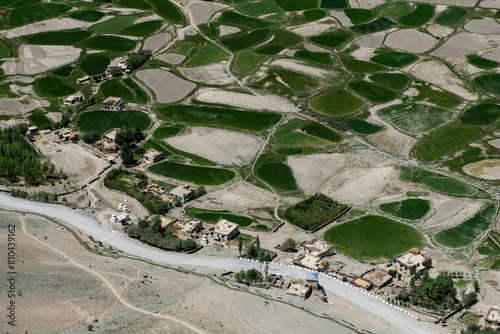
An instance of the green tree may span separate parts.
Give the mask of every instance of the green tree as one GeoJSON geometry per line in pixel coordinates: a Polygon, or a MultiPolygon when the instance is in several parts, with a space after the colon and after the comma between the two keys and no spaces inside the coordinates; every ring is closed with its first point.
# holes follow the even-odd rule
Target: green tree
{"type": "Polygon", "coordinates": [[[243,270],[241,270],[241,271],[235,274],[235,279],[239,281],[239,282],[243,282],[246,281],[246,272],[243,270]]]}
{"type": "Polygon", "coordinates": [[[477,302],[478,299],[476,298],[478,297],[476,292],[474,291],[465,295],[462,300],[464,306],[470,306],[477,302]]]}
{"type": "Polygon", "coordinates": [[[281,249],[284,251],[291,251],[295,250],[296,242],[294,239],[290,238],[286,239],[281,245],[281,249]]]}
{"type": "Polygon", "coordinates": [[[254,268],[250,268],[252,269],[247,270],[246,275],[246,280],[251,284],[255,283],[256,282],[261,282],[263,281],[263,277],[261,272],[258,270],[254,268]]]}
{"type": "Polygon", "coordinates": [[[135,160],[133,155],[133,151],[128,144],[125,143],[122,147],[121,151],[120,156],[124,165],[130,165],[135,164],[135,160]]]}
{"type": "Polygon", "coordinates": [[[238,247],[240,257],[241,255],[241,254],[243,246],[243,242],[241,238],[238,238],[238,247]]]}

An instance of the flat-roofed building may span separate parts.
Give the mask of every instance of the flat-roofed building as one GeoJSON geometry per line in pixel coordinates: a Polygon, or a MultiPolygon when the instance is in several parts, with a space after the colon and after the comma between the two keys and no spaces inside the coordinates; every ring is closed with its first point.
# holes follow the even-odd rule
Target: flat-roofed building
{"type": "Polygon", "coordinates": [[[494,324],[500,325],[500,309],[498,308],[490,308],[485,318],[486,322],[494,324]]]}
{"type": "Polygon", "coordinates": [[[303,267],[318,271],[324,271],[328,269],[329,261],[310,254],[305,254],[294,261],[294,263],[303,267]]]}
{"type": "Polygon", "coordinates": [[[227,241],[232,239],[238,235],[239,233],[239,225],[235,223],[230,222],[225,219],[219,219],[219,220],[215,225],[213,229],[209,231],[209,236],[213,237],[214,239],[218,239],[225,240],[227,241]]]}
{"type": "Polygon", "coordinates": [[[392,281],[393,277],[384,272],[380,270],[376,270],[371,273],[364,275],[364,278],[369,281],[373,283],[374,287],[379,289],[390,283],[392,281]]]}
{"type": "Polygon", "coordinates": [[[400,255],[393,258],[393,262],[396,269],[406,275],[412,275],[417,272],[421,272],[426,269],[432,267],[432,262],[431,258],[422,255],[418,248],[413,248],[408,252],[400,255]]]}
{"type": "Polygon", "coordinates": [[[78,84],[82,84],[86,83],[90,81],[90,76],[83,76],[85,77],[78,78],[76,79],[76,83],[78,84]]]}
{"type": "Polygon", "coordinates": [[[177,230],[179,234],[192,237],[193,236],[202,231],[203,227],[203,223],[201,220],[189,217],[184,217],[173,224],[173,228],[177,230]]]}
{"type": "Polygon", "coordinates": [[[84,97],[82,93],[81,92],[77,92],[77,93],[70,95],[65,98],[64,97],[63,103],[66,105],[74,105],[83,101],[84,97]]]}
{"type": "Polygon", "coordinates": [[[174,223],[178,222],[177,221],[177,219],[173,218],[165,218],[161,223],[161,227],[165,229],[172,228],[173,228],[174,223]]]}
{"type": "Polygon", "coordinates": [[[369,290],[371,289],[373,285],[372,282],[367,281],[360,278],[358,278],[351,282],[351,283],[359,287],[363,288],[367,290],[369,290]]]}
{"type": "Polygon", "coordinates": [[[125,103],[123,99],[119,97],[116,97],[110,96],[103,101],[102,105],[104,110],[121,110],[125,108],[125,103]]]}
{"type": "Polygon", "coordinates": [[[292,284],[291,284],[287,291],[287,294],[297,296],[306,299],[311,295],[312,291],[312,287],[308,285],[299,283],[294,283],[292,284]]]}
{"type": "Polygon", "coordinates": [[[323,240],[319,238],[315,238],[310,241],[302,244],[302,250],[314,256],[322,258],[322,257],[329,256],[334,254],[334,247],[323,240]]]}
{"type": "Polygon", "coordinates": [[[178,185],[178,186],[171,190],[170,193],[171,196],[178,198],[183,202],[185,201],[185,196],[189,194],[193,189],[188,185],[178,185]]]}
{"type": "Polygon", "coordinates": [[[163,159],[164,157],[164,152],[156,150],[157,149],[151,148],[143,155],[145,162],[151,164],[159,161],[163,159]]]}

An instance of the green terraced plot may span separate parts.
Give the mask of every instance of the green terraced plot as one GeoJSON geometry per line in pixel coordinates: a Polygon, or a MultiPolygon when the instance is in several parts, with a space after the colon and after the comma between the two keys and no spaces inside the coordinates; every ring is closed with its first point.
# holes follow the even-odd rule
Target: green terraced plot
{"type": "Polygon", "coordinates": [[[361,134],[370,135],[368,134],[373,134],[383,129],[382,128],[381,126],[375,125],[364,120],[358,119],[350,119],[352,120],[347,120],[345,123],[348,127],[357,132],[361,134]]]}
{"type": "Polygon", "coordinates": [[[392,90],[376,85],[372,83],[361,80],[355,80],[348,83],[349,88],[370,100],[377,103],[382,103],[390,101],[397,97],[397,93],[392,90]]]}
{"type": "Polygon", "coordinates": [[[348,7],[348,0],[321,0],[321,8],[330,9],[340,9],[348,7]]]}
{"type": "Polygon", "coordinates": [[[263,181],[267,183],[271,186],[278,189],[283,190],[294,190],[298,189],[297,185],[292,172],[289,166],[283,163],[279,162],[269,162],[263,164],[257,168],[257,174],[263,181]]]}
{"type": "Polygon", "coordinates": [[[73,67],[68,65],[66,66],[64,66],[58,69],[53,71],[52,73],[61,77],[69,77],[71,74],[73,70],[73,67]]]}
{"type": "Polygon", "coordinates": [[[344,12],[349,19],[350,19],[352,24],[356,25],[364,23],[373,20],[376,16],[377,14],[378,13],[372,10],[355,8],[347,8],[343,10],[345,11],[344,12]]]}
{"type": "Polygon", "coordinates": [[[369,34],[374,33],[380,31],[386,30],[395,26],[397,23],[387,18],[383,17],[382,18],[378,18],[373,21],[363,24],[352,27],[350,28],[354,31],[361,34],[369,34]]]}
{"type": "Polygon", "coordinates": [[[376,73],[369,76],[370,80],[374,82],[395,90],[400,90],[398,91],[404,90],[410,81],[409,77],[407,75],[400,73],[376,73]]]}
{"type": "Polygon", "coordinates": [[[412,54],[400,52],[392,51],[391,52],[387,52],[379,54],[371,58],[372,61],[386,66],[394,67],[399,68],[404,67],[417,60],[418,56],[412,54]]]}
{"type": "Polygon", "coordinates": [[[334,63],[332,59],[330,54],[325,52],[314,52],[307,50],[300,50],[294,53],[294,57],[296,58],[328,65],[333,65],[334,63]]]}
{"type": "Polygon", "coordinates": [[[417,4],[415,10],[404,16],[400,19],[400,23],[411,26],[419,26],[429,21],[434,15],[434,6],[427,4],[417,4]]]}
{"type": "Polygon", "coordinates": [[[487,59],[481,57],[476,55],[470,55],[468,56],[467,57],[467,61],[471,64],[479,68],[484,69],[492,69],[497,67],[500,66],[500,63],[487,59]]]}
{"type": "Polygon", "coordinates": [[[430,201],[421,199],[408,199],[401,201],[382,204],[379,207],[380,210],[386,213],[399,218],[413,220],[421,219],[430,211],[431,205],[430,201]]]}
{"type": "Polygon", "coordinates": [[[336,31],[310,37],[311,42],[324,46],[334,48],[338,47],[344,44],[353,37],[352,33],[344,30],[336,30],[336,31]]]}
{"type": "Polygon", "coordinates": [[[221,39],[222,44],[223,44],[232,51],[238,51],[246,48],[263,42],[268,39],[271,33],[271,29],[261,29],[257,30],[254,30],[250,32],[241,33],[234,36],[232,36],[221,39]]]}
{"type": "Polygon", "coordinates": [[[384,261],[392,259],[392,257],[408,250],[413,247],[419,247],[424,243],[424,239],[422,235],[417,229],[402,223],[380,216],[370,215],[329,228],[324,235],[325,241],[335,245],[336,249],[348,256],[357,260],[366,261],[384,261]]]}
{"type": "Polygon", "coordinates": [[[444,177],[425,177],[420,181],[425,185],[432,189],[445,194],[460,197],[473,197],[478,193],[478,189],[468,184],[458,180],[450,178],[444,177]]]}
{"type": "Polygon", "coordinates": [[[340,55],[340,58],[342,62],[347,69],[352,72],[356,72],[363,73],[383,71],[387,69],[383,66],[374,63],[358,60],[353,57],[348,56],[344,55],[340,55]]]}
{"type": "Polygon", "coordinates": [[[418,135],[429,132],[439,127],[453,118],[454,114],[452,111],[442,108],[419,104],[400,104],[398,105],[393,105],[377,111],[377,115],[383,120],[390,124],[400,131],[407,134],[414,135],[418,135]]]}
{"type": "Polygon", "coordinates": [[[127,16],[117,16],[111,19],[96,25],[91,28],[94,32],[102,34],[110,34],[115,33],[132,25],[132,23],[139,17],[134,15],[129,15],[127,16]]]}
{"type": "Polygon", "coordinates": [[[365,102],[359,99],[348,92],[344,90],[332,90],[317,96],[310,100],[308,104],[310,108],[317,112],[331,116],[343,116],[356,111],[364,107],[365,106],[365,102]]]}
{"type": "Polygon", "coordinates": [[[479,129],[466,126],[450,126],[442,129],[430,135],[418,145],[415,151],[415,156],[420,160],[429,162],[437,159],[454,151],[463,145],[471,141],[481,135],[481,131],[479,129]]]}
{"type": "Polygon", "coordinates": [[[303,149],[295,147],[281,147],[276,150],[276,153],[286,155],[296,155],[301,154],[305,151],[303,149]]]}
{"type": "Polygon", "coordinates": [[[247,75],[252,73],[256,71],[264,61],[268,58],[266,55],[256,54],[252,50],[249,49],[238,52],[235,57],[232,66],[232,70],[235,74],[242,75],[247,75]]]}
{"type": "Polygon", "coordinates": [[[75,92],[76,90],[62,82],[59,78],[53,76],[44,77],[36,80],[35,85],[37,92],[43,97],[51,99],[53,98],[57,98],[69,95],[75,92]]]}
{"type": "Polygon", "coordinates": [[[285,48],[303,42],[303,38],[298,35],[283,29],[277,29],[273,31],[273,35],[270,40],[270,41],[255,48],[255,52],[263,54],[275,54],[279,52],[285,48]]]}
{"type": "Polygon", "coordinates": [[[4,58],[9,57],[12,55],[12,51],[9,45],[6,43],[0,40],[0,58],[4,58]]]}
{"type": "Polygon", "coordinates": [[[458,106],[462,101],[460,97],[450,92],[437,90],[432,89],[430,86],[424,85],[419,85],[414,87],[419,91],[419,95],[414,98],[415,101],[426,101],[437,105],[443,107],[448,108],[452,108],[458,106]]]}
{"type": "Polygon", "coordinates": [[[123,128],[126,122],[129,126],[133,131],[138,125],[143,132],[150,126],[151,122],[147,114],[141,111],[133,110],[112,111],[106,110],[96,110],[81,114],[76,124],[79,129],[84,133],[93,132],[99,136],[100,136],[107,131],[114,128],[123,128]]]}
{"type": "Polygon", "coordinates": [[[311,135],[321,138],[330,142],[339,142],[342,140],[342,136],[333,130],[319,123],[311,123],[302,127],[301,130],[311,135]]]}
{"type": "Polygon", "coordinates": [[[461,248],[470,244],[487,230],[495,217],[496,209],[495,205],[491,204],[475,214],[474,216],[457,226],[441,231],[434,236],[435,241],[442,245],[452,248],[461,248]]]}
{"type": "Polygon", "coordinates": [[[129,8],[143,9],[145,10],[150,9],[152,8],[151,4],[144,0],[119,0],[118,3],[121,6],[129,8]]]}
{"type": "Polygon", "coordinates": [[[282,8],[286,11],[298,11],[316,8],[318,7],[318,0],[275,0],[276,3],[282,8]]]}
{"type": "Polygon", "coordinates": [[[34,111],[28,118],[31,122],[34,125],[41,129],[42,129],[47,126],[52,127],[53,125],[52,121],[45,115],[43,111],[39,110],[38,111],[34,111]]]}
{"type": "Polygon", "coordinates": [[[130,77],[127,77],[127,78],[123,80],[123,83],[131,89],[135,94],[135,98],[134,102],[139,103],[145,103],[149,102],[149,97],[147,93],[130,77]]]}
{"type": "Polygon", "coordinates": [[[88,22],[94,22],[98,21],[104,17],[105,15],[104,13],[94,10],[80,10],[82,11],[73,12],[73,13],[69,15],[69,17],[78,20],[88,22]]]}
{"type": "Polygon", "coordinates": [[[145,37],[150,35],[157,31],[162,25],[162,20],[153,20],[149,21],[143,22],[129,26],[119,31],[118,30],[118,34],[122,35],[142,37],[145,37]]]}
{"type": "Polygon", "coordinates": [[[149,169],[150,172],[167,177],[192,183],[200,185],[218,185],[223,184],[233,179],[237,174],[233,171],[224,169],[187,165],[169,161],[165,161],[152,165],[149,169]]]}
{"type": "Polygon", "coordinates": [[[214,126],[229,127],[242,130],[253,131],[263,131],[268,129],[277,123],[281,119],[281,115],[273,112],[258,112],[225,108],[221,108],[200,106],[193,106],[178,105],[174,106],[168,106],[160,109],[159,114],[162,116],[175,122],[186,123],[200,125],[209,125],[214,126]]]}
{"type": "Polygon", "coordinates": [[[275,71],[279,76],[290,88],[296,92],[314,92],[320,86],[320,82],[315,79],[311,76],[306,75],[301,73],[291,71],[283,69],[275,69],[275,71]]]}
{"type": "Polygon", "coordinates": [[[158,128],[154,131],[153,136],[156,139],[162,139],[174,136],[178,134],[181,130],[181,128],[179,127],[161,127],[159,128],[158,128]]]}
{"type": "Polygon", "coordinates": [[[251,28],[263,28],[267,27],[271,24],[263,20],[245,16],[235,12],[231,11],[224,11],[220,16],[218,20],[222,24],[233,24],[241,26],[242,25],[251,28]]]}
{"type": "Polygon", "coordinates": [[[94,75],[99,74],[104,72],[109,64],[110,64],[110,60],[108,56],[103,54],[88,54],[80,64],[80,68],[88,75],[94,75]]]}
{"type": "Polygon", "coordinates": [[[462,115],[461,120],[465,123],[476,125],[488,125],[492,124],[496,122],[500,116],[500,105],[496,104],[489,103],[485,103],[470,108],[466,110],[464,114],[462,115]]]}
{"type": "Polygon", "coordinates": [[[248,217],[236,215],[225,212],[221,212],[205,210],[189,208],[185,211],[190,215],[209,223],[215,223],[221,218],[237,224],[242,227],[247,227],[256,221],[253,219],[248,217]]]}
{"type": "Polygon", "coordinates": [[[129,51],[135,48],[137,43],[135,41],[128,39],[116,36],[95,36],[83,42],[81,46],[84,48],[103,50],[116,51],[129,51]]]}
{"type": "Polygon", "coordinates": [[[499,95],[500,93],[500,74],[486,74],[476,77],[474,80],[481,88],[490,93],[499,95]]]}
{"type": "Polygon", "coordinates": [[[285,134],[289,133],[297,129],[302,125],[302,121],[299,119],[295,118],[282,125],[278,127],[274,133],[274,136],[278,137],[285,134]]]}
{"type": "Polygon", "coordinates": [[[29,44],[48,45],[73,45],[80,42],[85,39],[91,36],[92,34],[91,32],[83,30],[65,30],[61,31],[57,31],[43,32],[30,35],[22,36],[20,39],[24,42],[29,44]]]}
{"type": "Polygon", "coordinates": [[[385,10],[384,13],[385,15],[396,18],[401,16],[404,15],[410,11],[412,7],[410,4],[406,3],[399,3],[385,10]]]}
{"type": "Polygon", "coordinates": [[[46,20],[57,16],[70,10],[71,6],[65,4],[51,3],[42,3],[20,8],[14,9],[11,13],[8,20],[8,28],[10,28],[40,21],[46,20]]]}
{"type": "Polygon", "coordinates": [[[462,17],[466,15],[468,11],[462,8],[450,7],[443,12],[442,12],[436,20],[436,23],[446,26],[455,26],[459,24],[462,17]]]}
{"type": "Polygon", "coordinates": [[[332,144],[330,141],[324,140],[320,138],[303,133],[297,132],[292,132],[281,137],[275,140],[276,144],[286,146],[327,146],[332,144]]]}
{"type": "Polygon", "coordinates": [[[303,14],[306,21],[311,22],[316,21],[325,17],[326,17],[327,13],[323,10],[319,9],[313,9],[311,10],[305,11],[303,14]]]}
{"type": "Polygon", "coordinates": [[[148,0],[154,7],[155,11],[158,15],[175,24],[182,24],[185,22],[185,18],[180,9],[169,0],[148,0]]]}
{"type": "Polygon", "coordinates": [[[103,82],[99,87],[99,91],[105,99],[110,96],[114,96],[123,98],[127,102],[132,102],[134,97],[133,92],[127,87],[117,78],[103,82]]]}
{"type": "Polygon", "coordinates": [[[197,50],[196,53],[187,60],[184,65],[188,67],[200,66],[210,64],[218,61],[230,59],[231,55],[219,46],[213,43],[208,43],[197,50]]]}
{"type": "Polygon", "coordinates": [[[257,17],[263,15],[271,14],[276,13],[282,12],[282,9],[277,6],[273,0],[264,0],[266,1],[252,2],[243,4],[237,7],[238,11],[246,15],[257,17]]]}

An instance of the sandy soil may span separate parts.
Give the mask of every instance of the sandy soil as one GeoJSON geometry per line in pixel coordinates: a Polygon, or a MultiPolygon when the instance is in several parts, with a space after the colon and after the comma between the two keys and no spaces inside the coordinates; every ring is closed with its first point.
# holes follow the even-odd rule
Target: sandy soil
{"type": "Polygon", "coordinates": [[[402,29],[389,34],[388,35],[385,41],[386,45],[393,48],[416,53],[421,53],[427,51],[433,47],[436,43],[436,39],[429,35],[413,29],[402,29]]]}
{"type": "Polygon", "coordinates": [[[464,32],[460,32],[450,38],[443,44],[438,48],[430,54],[437,57],[455,57],[467,55],[481,50],[487,49],[490,47],[485,44],[480,42],[474,35],[464,32]]]}
{"type": "Polygon", "coordinates": [[[339,72],[333,70],[326,70],[311,66],[306,63],[295,60],[289,59],[278,59],[270,64],[271,66],[275,66],[290,70],[310,76],[314,76],[319,79],[327,80],[339,75],[339,72]]]}
{"type": "Polygon", "coordinates": [[[426,62],[418,63],[410,69],[411,74],[418,79],[431,83],[445,90],[449,91],[469,100],[476,100],[477,96],[467,89],[465,88],[465,83],[459,78],[445,65],[439,61],[428,61],[426,62]]]}
{"type": "Polygon", "coordinates": [[[412,147],[413,147],[417,140],[417,139],[404,134],[400,132],[387,123],[383,122],[385,125],[385,130],[380,131],[376,133],[366,136],[367,141],[375,145],[385,151],[391,154],[398,156],[408,157],[412,147]]]}
{"type": "Polygon", "coordinates": [[[196,97],[195,100],[202,102],[214,104],[221,104],[231,106],[238,108],[258,110],[266,110],[286,112],[295,112],[295,106],[282,97],[271,95],[259,95],[259,96],[243,93],[219,90],[201,90],[196,97]]]}
{"type": "MultiPolygon", "coordinates": [[[[304,43],[303,46],[306,49],[312,52],[329,52],[329,50],[317,46],[309,43],[304,43]]],[[[294,53],[295,55],[296,50],[288,50],[293,52],[292,57],[294,53]]]]}
{"type": "MultiPolygon", "coordinates": [[[[480,271],[481,295],[480,301],[471,308],[472,312],[485,316],[491,307],[500,308],[500,295],[499,272],[492,270],[490,271],[480,271]]],[[[484,323],[484,317],[483,320],[484,323]]]]}
{"type": "Polygon", "coordinates": [[[74,62],[80,55],[81,51],[82,50],[71,46],[41,45],[21,45],[19,48],[19,62],[13,59],[9,59],[2,65],[7,75],[14,74],[22,74],[31,75],[40,73],[74,62]]]}
{"type": "Polygon", "coordinates": [[[53,121],[53,122],[57,122],[61,121],[62,117],[63,114],[59,112],[49,112],[48,114],[47,112],[47,117],[53,121]]]}
{"type": "Polygon", "coordinates": [[[487,59],[495,61],[500,62],[500,51],[496,50],[492,50],[492,51],[485,52],[485,53],[481,55],[483,57],[487,59]]]}
{"type": "Polygon", "coordinates": [[[355,40],[354,43],[359,45],[377,48],[382,45],[383,42],[385,37],[385,32],[379,32],[367,36],[361,37],[355,40]]]}
{"type": "Polygon", "coordinates": [[[197,25],[206,21],[210,19],[214,13],[219,11],[228,7],[228,6],[220,3],[212,2],[208,2],[196,1],[198,2],[193,2],[189,4],[188,8],[192,15],[193,23],[197,25]]]}
{"type": "Polygon", "coordinates": [[[472,7],[476,4],[477,0],[402,0],[404,1],[408,1],[422,3],[440,4],[445,5],[453,5],[467,7],[472,7]]]}
{"type": "Polygon", "coordinates": [[[360,60],[368,61],[374,54],[374,50],[375,52],[376,48],[364,46],[360,46],[360,47],[351,53],[351,57],[352,56],[357,59],[360,60]]]}
{"type": "Polygon", "coordinates": [[[186,56],[174,53],[166,53],[156,57],[160,60],[171,64],[180,64],[186,57],[186,56]]]}
{"type": "Polygon", "coordinates": [[[438,36],[442,38],[448,36],[454,32],[454,29],[436,24],[432,24],[427,26],[427,31],[433,35],[433,36],[438,37],[438,36]]]}
{"type": "Polygon", "coordinates": [[[304,192],[307,195],[315,193],[324,183],[345,166],[346,162],[346,158],[340,154],[317,154],[315,155],[307,155],[289,156],[287,159],[288,164],[291,168],[298,185],[304,192]]]}
{"type": "MultiPolygon", "coordinates": [[[[500,9],[500,3],[496,0],[483,0],[480,4],[479,6],[485,8],[491,8],[500,9]]],[[[471,1],[473,0],[469,0],[471,1]]]]}
{"type": "Polygon", "coordinates": [[[233,77],[228,74],[226,70],[228,66],[228,61],[222,61],[220,62],[211,64],[197,67],[192,67],[182,68],[179,70],[183,76],[190,80],[197,82],[201,82],[212,85],[226,85],[233,84],[237,81],[233,77]]]}
{"type": "Polygon", "coordinates": [[[304,37],[308,37],[320,34],[324,32],[334,30],[340,26],[337,21],[331,17],[326,17],[317,21],[297,26],[290,26],[286,28],[286,29],[291,31],[299,35],[304,37]]]}
{"type": "Polygon", "coordinates": [[[484,34],[496,34],[500,33],[500,24],[492,20],[486,19],[475,19],[477,20],[472,20],[468,22],[464,25],[464,29],[468,31],[473,33],[484,34]]]}
{"type": "Polygon", "coordinates": [[[500,180],[500,160],[496,159],[492,159],[486,160],[465,165],[462,170],[469,175],[477,178],[489,180],[500,180]]]}
{"type": "Polygon", "coordinates": [[[234,131],[201,127],[192,127],[188,133],[167,139],[166,142],[170,145],[180,150],[195,154],[224,165],[243,165],[249,163],[259,150],[263,142],[261,138],[234,131]]]}
{"type": "MultiPolygon", "coordinates": [[[[42,32],[64,30],[68,29],[87,28],[99,22],[86,22],[69,18],[54,18],[47,20],[30,24],[4,31],[5,37],[9,38],[13,38],[25,35],[37,33],[42,32]]],[[[99,21],[104,21],[110,18],[108,17],[104,17],[99,21]]]]}
{"type": "Polygon", "coordinates": [[[162,32],[162,33],[157,34],[147,38],[144,42],[144,46],[143,49],[147,50],[151,50],[153,54],[154,53],[160,50],[164,45],[168,44],[171,40],[171,36],[170,34],[166,32],[162,32]]]}
{"type": "Polygon", "coordinates": [[[47,101],[43,100],[35,100],[31,98],[28,101],[26,97],[21,100],[15,99],[0,99],[0,115],[16,115],[23,114],[42,107],[47,107],[51,104],[47,101]]]}
{"type": "Polygon", "coordinates": [[[219,28],[220,32],[219,36],[222,37],[234,34],[241,31],[242,30],[236,27],[228,26],[224,25],[220,25],[219,28]]]}
{"type": "Polygon", "coordinates": [[[178,101],[187,96],[196,86],[194,83],[184,80],[167,71],[159,69],[145,69],[136,73],[137,77],[144,82],[147,86],[153,90],[159,103],[170,103],[178,101]]]}
{"type": "Polygon", "coordinates": [[[338,20],[343,27],[349,27],[353,26],[350,19],[347,16],[342,10],[330,10],[330,15],[338,20]]]}
{"type": "Polygon", "coordinates": [[[488,145],[489,144],[494,147],[500,149],[500,138],[499,138],[492,140],[488,141],[488,145]]]}
{"type": "Polygon", "coordinates": [[[466,61],[468,60],[464,57],[458,57],[454,58],[448,58],[447,61],[451,64],[455,71],[468,76],[477,74],[483,71],[483,70],[478,68],[471,64],[466,61]]]}
{"type": "Polygon", "coordinates": [[[481,208],[482,204],[481,202],[467,199],[463,199],[451,198],[436,194],[433,194],[433,207],[425,220],[424,219],[421,223],[424,229],[428,229],[437,228],[442,229],[442,228],[455,226],[461,223],[468,218],[472,216],[481,208]]]}

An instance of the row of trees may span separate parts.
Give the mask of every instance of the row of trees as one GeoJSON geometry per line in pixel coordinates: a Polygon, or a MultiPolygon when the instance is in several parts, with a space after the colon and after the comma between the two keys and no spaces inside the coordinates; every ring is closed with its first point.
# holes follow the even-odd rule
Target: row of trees
{"type": "Polygon", "coordinates": [[[487,328],[482,328],[476,324],[469,324],[466,330],[462,330],[461,333],[464,334],[496,334],[500,333],[500,327],[499,327],[495,330],[496,329],[485,327],[487,328]]]}
{"type": "Polygon", "coordinates": [[[32,192],[30,193],[26,191],[18,189],[11,189],[10,194],[14,197],[16,197],[26,199],[30,199],[39,202],[49,203],[53,203],[57,202],[58,198],[57,194],[45,192],[46,191],[32,192]]]}
{"type": "Polygon", "coordinates": [[[171,229],[165,229],[161,227],[161,220],[159,216],[155,216],[150,220],[143,219],[139,220],[138,224],[132,224],[126,228],[126,233],[131,237],[136,238],[146,243],[166,250],[179,251],[188,251],[196,249],[198,246],[196,242],[192,239],[181,240],[175,236],[175,230],[171,229]]]}
{"type": "Polygon", "coordinates": [[[252,268],[248,270],[247,271],[243,270],[240,271],[235,274],[235,279],[239,281],[240,282],[245,282],[251,284],[258,282],[263,282],[263,277],[262,273],[258,270],[254,268],[252,268]]]}
{"type": "Polygon", "coordinates": [[[241,255],[242,249],[243,247],[241,238],[238,239],[240,256],[250,259],[256,259],[260,262],[269,262],[273,259],[270,253],[260,248],[260,239],[257,235],[256,242],[248,247],[245,255],[241,255]]]}

